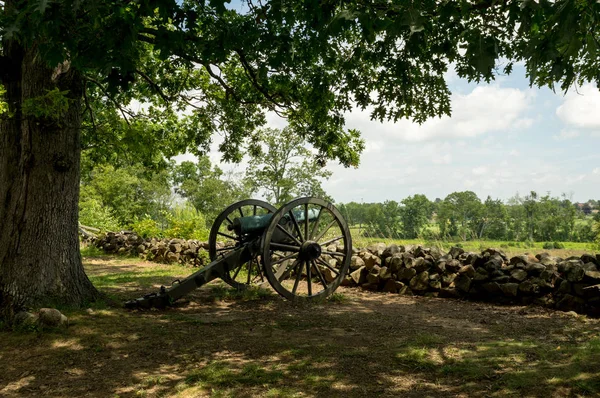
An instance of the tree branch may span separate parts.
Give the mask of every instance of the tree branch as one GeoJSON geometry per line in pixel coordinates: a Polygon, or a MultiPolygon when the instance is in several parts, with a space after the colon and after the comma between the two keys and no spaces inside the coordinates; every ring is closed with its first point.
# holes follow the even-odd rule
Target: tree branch
{"type": "Polygon", "coordinates": [[[93,83],[97,85],[104,94],[117,108],[121,113],[124,119],[129,126],[131,126],[131,125],[126,115],[128,115],[133,118],[134,116],[130,112],[126,110],[110,95],[106,89],[101,83],[94,79],[88,76],[85,76],[84,79],[93,83]]]}

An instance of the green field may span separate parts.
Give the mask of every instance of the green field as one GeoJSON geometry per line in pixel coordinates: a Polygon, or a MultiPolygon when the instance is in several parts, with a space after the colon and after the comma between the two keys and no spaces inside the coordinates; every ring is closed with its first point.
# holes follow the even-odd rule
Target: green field
{"type": "Polygon", "coordinates": [[[542,252],[548,252],[554,255],[562,257],[567,257],[573,255],[580,255],[584,253],[596,253],[600,252],[597,244],[590,242],[559,242],[565,247],[560,249],[545,249],[544,246],[547,242],[520,242],[506,241],[484,240],[455,241],[412,239],[372,238],[368,238],[361,236],[361,232],[358,227],[351,227],[351,233],[354,247],[359,248],[365,248],[374,243],[379,243],[403,245],[421,245],[429,247],[438,247],[443,250],[447,250],[453,246],[460,246],[466,251],[479,252],[488,248],[497,248],[501,249],[508,255],[514,255],[528,253],[534,254],[542,252]]]}

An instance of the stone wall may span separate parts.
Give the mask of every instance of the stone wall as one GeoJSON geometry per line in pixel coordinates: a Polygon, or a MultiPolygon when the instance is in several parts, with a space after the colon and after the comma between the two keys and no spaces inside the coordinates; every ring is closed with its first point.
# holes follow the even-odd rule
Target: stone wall
{"type": "Polygon", "coordinates": [[[138,256],[143,259],[161,263],[179,263],[185,265],[198,266],[203,266],[209,264],[208,243],[193,240],[169,239],[143,238],[134,233],[128,232],[124,232],[116,233],[110,232],[100,237],[92,240],[90,243],[109,254],[130,255],[138,256]]]}
{"type": "Polygon", "coordinates": [[[574,311],[600,316],[600,255],[585,254],[579,257],[559,258],[544,252],[535,256],[521,255],[509,258],[500,250],[489,248],[480,253],[465,252],[462,248],[454,247],[446,254],[436,249],[424,248],[420,246],[404,246],[376,244],[356,252],[352,258],[350,274],[343,283],[347,286],[359,286],[363,289],[413,295],[474,299],[504,303],[534,304],[566,311],[574,311]]]}
{"type": "MultiPolygon", "coordinates": [[[[466,252],[462,248],[452,247],[446,254],[436,248],[425,248],[421,246],[409,246],[387,245],[380,243],[361,249],[353,249],[350,273],[343,282],[343,286],[358,287],[373,291],[381,291],[401,294],[481,300],[503,303],[534,304],[566,311],[572,311],[600,316],[600,255],[585,254],[579,257],[559,258],[546,253],[535,255],[521,255],[508,258],[501,250],[489,248],[480,253],[466,252]]],[[[147,260],[196,266],[206,265],[209,260],[207,242],[189,241],[178,239],[144,239],[132,233],[109,233],[93,242],[96,246],[108,253],[136,255],[147,260]]],[[[328,247],[328,251],[342,251],[333,245],[328,247]]]]}

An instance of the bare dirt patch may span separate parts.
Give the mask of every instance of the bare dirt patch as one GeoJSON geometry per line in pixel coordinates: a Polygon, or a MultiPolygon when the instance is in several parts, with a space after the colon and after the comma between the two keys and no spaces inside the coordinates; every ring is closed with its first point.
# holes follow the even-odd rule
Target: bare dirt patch
{"type": "MultiPolygon", "coordinates": [[[[529,396],[535,397],[598,396],[600,392],[600,320],[532,307],[511,307],[452,300],[365,292],[358,289],[339,289],[335,301],[295,305],[275,295],[249,300],[241,296],[235,300],[219,298],[224,289],[222,283],[213,283],[197,291],[179,306],[161,311],[134,311],[98,306],[91,310],[66,311],[71,320],[71,328],[61,331],[0,333],[0,396],[13,397],[45,396],[58,397],[174,396],[187,397],[220,396],[244,397],[257,396],[328,396],[360,397],[369,396],[448,397],[529,396]]],[[[150,285],[169,284],[173,278],[187,275],[191,270],[179,267],[161,276],[156,264],[111,260],[93,260],[86,264],[89,275],[106,284],[101,288],[121,300],[133,298],[150,285]],[[127,284],[126,290],[110,284],[114,281],[127,284]]]]}

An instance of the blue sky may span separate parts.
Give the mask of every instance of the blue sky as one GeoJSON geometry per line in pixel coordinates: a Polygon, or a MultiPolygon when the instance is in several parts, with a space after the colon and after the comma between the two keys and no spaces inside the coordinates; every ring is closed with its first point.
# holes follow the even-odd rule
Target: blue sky
{"type": "MultiPolygon", "coordinates": [[[[600,198],[600,91],[592,84],[572,89],[566,94],[545,88],[530,88],[522,66],[516,66],[511,76],[500,76],[491,84],[473,84],[459,78],[451,71],[446,76],[452,93],[453,116],[428,121],[422,126],[405,120],[395,124],[370,121],[369,112],[357,110],[347,114],[347,127],[361,130],[367,146],[358,169],[346,168],[332,163],[327,166],[334,174],[322,186],[338,202],[379,202],[387,199],[398,200],[417,193],[426,194],[430,199],[443,198],[454,191],[473,190],[482,200],[489,196],[505,200],[517,194],[525,195],[533,190],[541,194],[549,192],[554,196],[565,194],[576,202],[600,198]]],[[[268,115],[269,127],[285,127],[285,121],[274,115],[268,115]]],[[[216,150],[219,139],[214,136],[213,150],[210,155],[214,163],[219,163],[220,156],[216,150]]],[[[246,168],[243,163],[237,166],[219,164],[225,170],[242,171],[246,168]]],[[[245,10],[239,1],[232,1],[230,7],[245,10]]]]}
{"type": "MultiPolygon", "coordinates": [[[[355,110],[347,115],[347,127],[361,130],[367,146],[358,169],[348,168],[332,163],[327,166],[334,174],[322,186],[337,202],[399,200],[420,192],[431,199],[442,198],[455,191],[472,190],[483,200],[488,196],[505,200],[518,193],[524,195],[533,190],[541,194],[549,192],[554,196],[565,194],[576,202],[600,198],[600,92],[590,83],[566,93],[554,93],[548,89],[530,88],[522,67],[517,67],[511,76],[500,76],[491,84],[473,84],[459,78],[452,72],[446,76],[452,91],[453,116],[428,121],[422,125],[403,120],[396,123],[371,122],[368,111],[355,110]]],[[[271,114],[268,119],[271,127],[284,127],[285,121],[271,114]]],[[[226,170],[243,171],[246,165],[235,166],[220,164],[226,170]]],[[[210,157],[217,163],[220,155],[214,149],[210,157]]]]}

